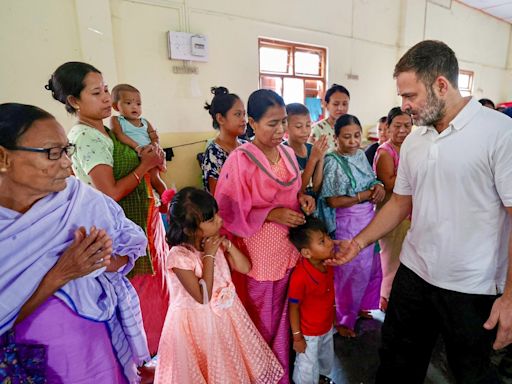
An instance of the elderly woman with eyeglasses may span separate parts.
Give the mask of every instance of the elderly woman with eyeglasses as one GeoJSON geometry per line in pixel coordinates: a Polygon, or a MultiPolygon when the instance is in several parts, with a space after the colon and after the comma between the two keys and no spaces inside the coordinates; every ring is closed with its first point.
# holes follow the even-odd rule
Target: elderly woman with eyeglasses
{"type": "Polygon", "coordinates": [[[0,104],[0,275],[0,335],[14,334],[15,343],[44,345],[47,364],[45,375],[48,383],[138,383],[137,367],[150,358],[136,292],[124,275],[132,269],[136,259],[146,253],[147,240],[142,230],[125,216],[121,207],[110,198],[71,176],[71,157],[75,149],[68,141],[63,128],[52,115],[34,106],[12,103],[0,104]]]}

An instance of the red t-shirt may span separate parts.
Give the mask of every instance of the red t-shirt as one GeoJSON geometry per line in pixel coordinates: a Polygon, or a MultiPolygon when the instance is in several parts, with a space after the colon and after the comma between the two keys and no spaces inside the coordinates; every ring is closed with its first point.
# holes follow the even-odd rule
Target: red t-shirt
{"type": "Polygon", "coordinates": [[[291,303],[298,303],[300,316],[301,328],[302,335],[311,336],[317,336],[325,334],[333,327],[335,312],[334,277],[333,268],[328,265],[326,273],[324,273],[316,269],[307,259],[301,258],[292,273],[290,283],[288,296],[291,303]]]}

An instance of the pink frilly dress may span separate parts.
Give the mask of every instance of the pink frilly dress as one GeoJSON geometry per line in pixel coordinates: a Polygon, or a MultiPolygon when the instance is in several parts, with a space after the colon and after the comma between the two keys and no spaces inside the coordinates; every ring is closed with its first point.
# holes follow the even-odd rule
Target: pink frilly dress
{"type": "Polygon", "coordinates": [[[213,292],[210,303],[200,304],[188,293],[171,269],[176,268],[193,271],[199,279],[202,275],[202,252],[186,246],[175,246],[169,252],[166,262],[167,276],[171,299],[159,346],[159,358],[155,379],[156,384],[195,383],[277,383],[283,374],[283,369],[247,314],[238,297],[231,279],[230,270],[222,250],[217,251],[215,262],[213,292]]]}

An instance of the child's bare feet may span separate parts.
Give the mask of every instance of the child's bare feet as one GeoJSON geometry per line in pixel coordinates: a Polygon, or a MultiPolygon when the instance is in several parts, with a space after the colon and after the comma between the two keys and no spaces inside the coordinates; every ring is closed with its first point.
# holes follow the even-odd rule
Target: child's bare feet
{"type": "Polygon", "coordinates": [[[360,312],[359,310],[358,316],[364,319],[373,319],[373,317],[370,310],[361,310],[360,312]]]}
{"type": "Polygon", "coordinates": [[[380,297],[379,308],[381,311],[386,312],[388,305],[388,299],[387,299],[384,297],[380,297]]]}
{"type": "Polygon", "coordinates": [[[345,326],[341,325],[337,326],[336,327],[336,328],[339,334],[343,337],[352,338],[356,337],[356,335],[355,331],[345,326]]]}

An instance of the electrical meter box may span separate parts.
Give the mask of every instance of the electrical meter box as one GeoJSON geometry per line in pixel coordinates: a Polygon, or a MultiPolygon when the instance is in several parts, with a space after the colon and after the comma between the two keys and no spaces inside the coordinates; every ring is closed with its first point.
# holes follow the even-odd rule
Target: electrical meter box
{"type": "Polygon", "coordinates": [[[208,62],[208,41],[205,35],[182,32],[178,32],[168,31],[168,37],[169,59],[176,60],[208,62]]]}

